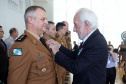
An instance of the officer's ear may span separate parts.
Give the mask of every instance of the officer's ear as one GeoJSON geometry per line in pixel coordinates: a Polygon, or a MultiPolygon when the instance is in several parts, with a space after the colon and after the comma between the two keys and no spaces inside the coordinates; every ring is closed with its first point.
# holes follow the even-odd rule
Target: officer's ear
{"type": "Polygon", "coordinates": [[[28,23],[32,24],[34,19],[33,17],[28,17],[28,23]]]}

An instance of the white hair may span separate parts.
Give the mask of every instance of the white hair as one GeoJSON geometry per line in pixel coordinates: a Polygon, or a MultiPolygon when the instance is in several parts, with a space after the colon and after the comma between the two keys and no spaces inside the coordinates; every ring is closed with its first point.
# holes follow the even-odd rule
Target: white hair
{"type": "Polygon", "coordinates": [[[93,29],[97,28],[98,24],[98,19],[94,12],[86,8],[82,8],[80,9],[75,13],[77,14],[78,12],[79,16],[80,22],[83,22],[88,21],[90,25],[90,28],[93,29]]]}

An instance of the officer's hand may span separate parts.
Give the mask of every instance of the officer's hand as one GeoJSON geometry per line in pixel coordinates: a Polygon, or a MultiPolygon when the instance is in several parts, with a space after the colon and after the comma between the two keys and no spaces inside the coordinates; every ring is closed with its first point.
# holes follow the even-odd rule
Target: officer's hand
{"type": "Polygon", "coordinates": [[[55,41],[52,39],[48,40],[46,42],[48,45],[53,44],[58,46],[58,50],[61,45],[61,44],[56,41],[55,41]]]}
{"type": "Polygon", "coordinates": [[[50,44],[49,47],[50,48],[51,48],[54,55],[59,51],[59,47],[58,46],[54,44],[50,44]]]}

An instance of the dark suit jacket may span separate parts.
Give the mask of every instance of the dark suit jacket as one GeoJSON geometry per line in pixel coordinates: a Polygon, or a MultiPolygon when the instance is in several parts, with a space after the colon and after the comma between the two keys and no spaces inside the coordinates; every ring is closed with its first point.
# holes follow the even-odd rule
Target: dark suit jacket
{"type": "Polygon", "coordinates": [[[74,74],[73,80],[73,84],[105,84],[105,76],[107,59],[108,52],[107,49],[107,43],[105,39],[101,33],[100,33],[98,29],[94,31],[85,42],[82,48],[82,52],[78,55],[77,56],[78,52],[74,51],[70,51],[62,46],[60,47],[60,51],[56,53],[55,58],[56,63],[57,63],[65,68],[69,71],[74,74]]]}
{"type": "Polygon", "coordinates": [[[4,52],[4,50],[2,46],[1,45],[0,43],[0,73],[7,72],[8,68],[8,60],[7,51],[7,47],[3,40],[1,39],[0,39],[5,45],[6,47],[4,52]]]}

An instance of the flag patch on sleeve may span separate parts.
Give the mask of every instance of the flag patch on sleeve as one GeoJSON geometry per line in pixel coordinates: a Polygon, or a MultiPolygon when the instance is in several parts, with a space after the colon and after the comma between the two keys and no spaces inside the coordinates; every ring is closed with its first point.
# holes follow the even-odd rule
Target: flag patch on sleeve
{"type": "Polygon", "coordinates": [[[22,48],[16,48],[18,49],[13,49],[13,56],[21,56],[22,54],[22,48]]]}

